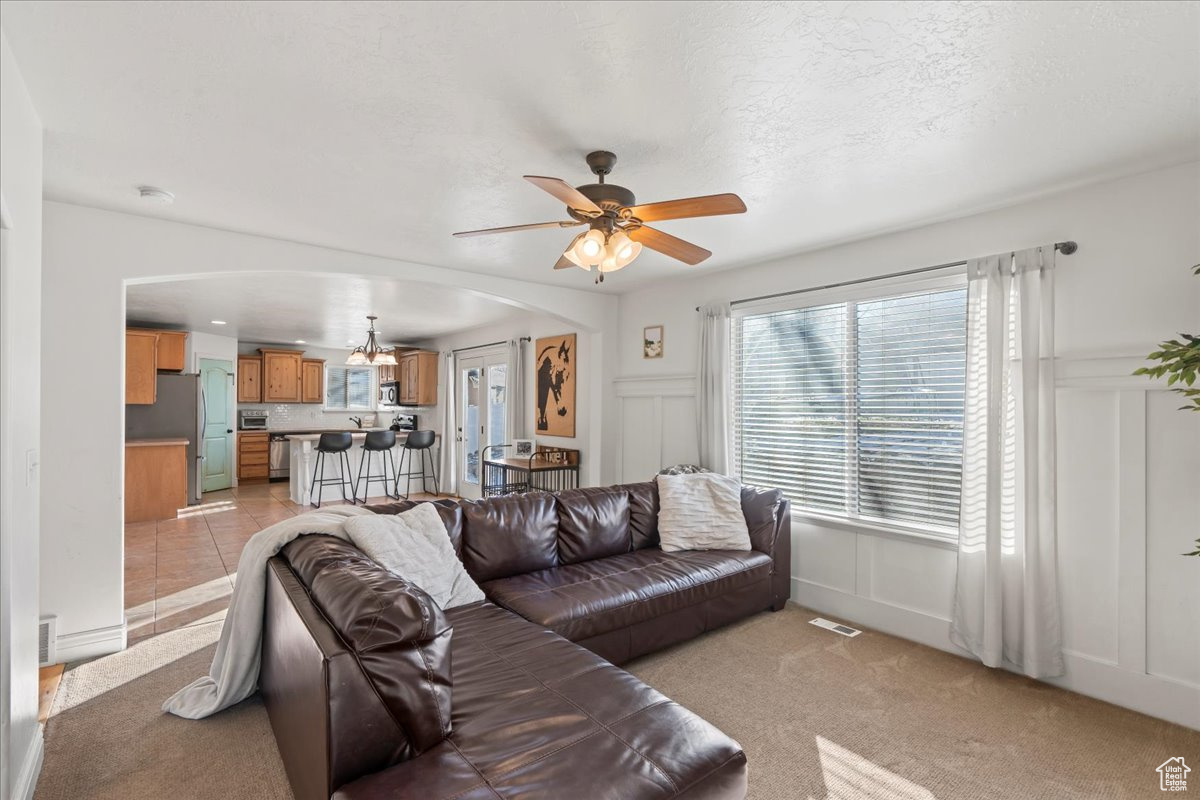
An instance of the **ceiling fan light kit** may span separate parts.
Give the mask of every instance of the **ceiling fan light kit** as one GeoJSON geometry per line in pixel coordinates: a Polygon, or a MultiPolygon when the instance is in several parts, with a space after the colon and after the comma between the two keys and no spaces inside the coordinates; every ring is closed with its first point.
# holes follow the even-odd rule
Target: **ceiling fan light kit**
{"type": "Polygon", "coordinates": [[[652,221],[744,213],[747,207],[736,194],[722,194],[640,205],[630,189],[604,182],[616,163],[616,155],[607,151],[595,151],[585,156],[591,171],[598,176],[598,183],[573,187],[558,178],[526,175],[525,179],[565,203],[571,220],[494,228],[454,233],[455,238],[547,228],[587,225],[589,230],[576,236],[563,252],[554,268],[562,269],[575,266],[590,272],[597,270],[596,283],[604,281],[604,274],[622,269],[638,258],[644,246],[690,265],[696,265],[711,256],[710,251],[645,225],[646,221],[652,221]]]}

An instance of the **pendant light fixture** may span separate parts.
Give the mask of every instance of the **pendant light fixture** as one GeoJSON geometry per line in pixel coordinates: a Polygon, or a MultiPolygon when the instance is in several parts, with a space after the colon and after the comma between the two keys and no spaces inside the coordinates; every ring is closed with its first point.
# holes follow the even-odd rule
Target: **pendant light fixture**
{"type": "Polygon", "coordinates": [[[354,348],[345,364],[349,366],[371,366],[394,365],[398,363],[391,349],[385,350],[380,348],[377,343],[374,322],[378,317],[368,315],[369,325],[368,337],[365,345],[354,348]]]}

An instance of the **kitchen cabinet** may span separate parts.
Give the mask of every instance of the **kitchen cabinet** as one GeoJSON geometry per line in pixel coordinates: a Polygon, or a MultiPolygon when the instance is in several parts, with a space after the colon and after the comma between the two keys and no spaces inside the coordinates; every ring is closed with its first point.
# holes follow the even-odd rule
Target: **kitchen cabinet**
{"type": "Polygon", "coordinates": [[[128,523],[177,518],[178,510],[187,506],[187,447],[189,443],[187,439],[142,439],[125,441],[125,478],[124,521],[128,523]]]}
{"type": "Polygon", "coordinates": [[[325,361],[321,359],[313,359],[303,358],[301,369],[301,403],[322,403],[324,399],[324,369],[325,361]]]}
{"type": "Polygon", "coordinates": [[[239,432],[238,437],[238,482],[266,481],[269,477],[269,449],[268,434],[264,432],[239,432]]]}
{"type": "Polygon", "coordinates": [[[262,358],[262,403],[301,403],[301,378],[303,351],[259,348],[262,358]]]}
{"type": "Polygon", "coordinates": [[[158,337],[155,332],[131,329],[127,329],[125,336],[125,404],[153,404],[156,400],[157,361],[157,345],[158,337]]]}
{"type": "MultiPolygon", "coordinates": [[[[379,383],[396,382],[400,380],[399,373],[399,364],[394,365],[381,365],[378,369],[378,377],[379,383]]],[[[401,359],[403,352],[400,348],[394,348],[391,352],[398,362],[401,359]]]]}
{"type": "Polygon", "coordinates": [[[399,357],[399,384],[400,404],[424,406],[437,404],[438,353],[423,351],[408,351],[399,357]]]}
{"type": "Polygon", "coordinates": [[[260,357],[239,355],[237,363],[237,403],[263,403],[262,386],[262,365],[264,360],[260,357]]]}
{"type": "Polygon", "coordinates": [[[188,333],[179,331],[157,331],[157,370],[162,371],[183,372],[186,366],[185,356],[188,333]]]}

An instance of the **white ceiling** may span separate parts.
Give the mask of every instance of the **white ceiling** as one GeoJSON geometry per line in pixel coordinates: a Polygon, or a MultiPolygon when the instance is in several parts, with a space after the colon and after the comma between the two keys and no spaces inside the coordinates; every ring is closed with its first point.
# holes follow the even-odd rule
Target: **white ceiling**
{"type": "Polygon", "coordinates": [[[378,278],[343,277],[290,274],[249,273],[244,275],[133,285],[127,287],[127,319],[132,322],[178,327],[238,338],[243,341],[287,344],[303,339],[308,346],[345,349],[348,344],[364,344],[368,327],[367,314],[377,315],[376,329],[380,344],[408,344],[447,333],[524,316],[527,312],[461,289],[378,278]],[[213,325],[212,320],[223,320],[225,325],[213,325]]]}
{"type": "Polygon", "coordinates": [[[548,230],[465,240],[449,237],[456,230],[560,219],[562,206],[519,178],[526,173],[559,176],[576,185],[591,181],[581,156],[591,149],[612,149],[620,158],[612,181],[632,188],[642,202],[727,191],[740,193],[750,209],[744,216],[660,223],[663,229],[714,250],[715,257],[693,269],[651,252],[599,289],[619,292],[648,280],[734,265],[969,212],[1057,188],[1200,157],[1200,4],[1183,2],[939,3],[603,3],[13,2],[4,2],[2,23],[45,124],[47,197],[451,267],[582,288],[593,285],[583,271],[550,269],[573,231],[548,230]],[[151,206],[135,197],[138,184],[162,185],[179,197],[172,207],[151,206]]]}

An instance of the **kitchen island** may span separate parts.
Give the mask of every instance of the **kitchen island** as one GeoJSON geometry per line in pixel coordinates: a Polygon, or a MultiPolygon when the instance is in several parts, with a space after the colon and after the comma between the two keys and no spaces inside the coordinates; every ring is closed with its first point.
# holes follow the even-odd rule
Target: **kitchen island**
{"type": "MultiPolygon", "coordinates": [[[[287,434],[290,445],[290,497],[293,502],[303,505],[312,503],[310,492],[318,453],[316,449],[321,433],[287,434]]],[[[350,463],[350,473],[346,488],[346,495],[349,500],[353,484],[357,481],[363,454],[362,444],[371,428],[351,432],[353,445],[347,453],[350,463]]],[[[374,452],[370,454],[372,477],[384,474],[384,458],[393,459],[399,469],[402,451],[409,432],[399,430],[396,434],[396,445],[390,453],[374,452]]],[[[392,491],[392,484],[372,481],[368,487],[359,487],[359,497],[363,498],[364,488],[368,491],[367,498],[375,502],[388,501],[387,493],[392,491]]],[[[335,480],[339,474],[338,461],[344,462],[339,454],[327,454],[322,463],[322,478],[335,480]]],[[[323,502],[341,499],[341,493],[335,484],[325,485],[321,498],[323,502]]],[[[435,464],[439,463],[441,439],[438,435],[430,452],[435,464]]],[[[431,491],[435,488],[432,472],[428,470],[429,456],[426,461],[427,484],[431,491]]],[[[413,491],[420,491],[420,477],[413,477],[413,491]]],[[[418,452],[409,453],[415,466],[420,463],[418,452]]],[[[400,491],[405,491],[406,481],[401,478],[400,491]]],[[[390,477],[393,473],[389,462],[387,473],[390,477]]],[[[407,457],[404,470],[410,470],[407,457]]],[[[363,465],[362,470],[365,479],[367,466],[363,465]]]]}
{"type": "Polygon", "coordinates": [[[125,440],[125,456],[124,521],[128,523],[172,519],[176,518],[179,509],[188,507],[187,448],[190,442],[185,438],[136,438],[125,440]]]}

